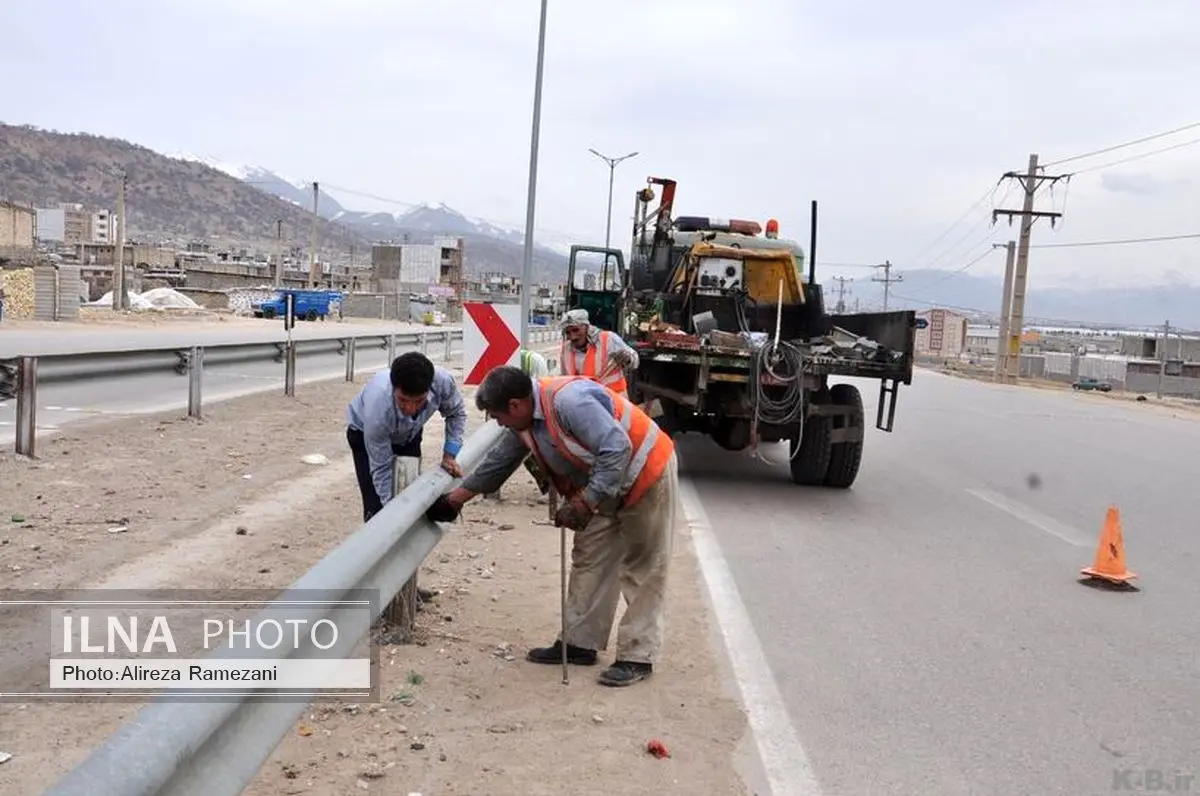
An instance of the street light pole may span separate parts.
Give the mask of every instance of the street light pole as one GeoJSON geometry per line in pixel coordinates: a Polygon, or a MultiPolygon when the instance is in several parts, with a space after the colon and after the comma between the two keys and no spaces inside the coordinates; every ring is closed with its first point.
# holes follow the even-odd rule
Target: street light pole
{"type": "MultiPolygon", "coordinates": [[[[635,151],[623,156],[614,158],[606,156],[594,149],[588,149],[591,153],[605,162],[609,166],[610,176],[608,194],[608,203],[606,227],[605,249],[610,248],[611,236],[612,207],[615,170],[616,165],[627,159],[634,157],[639,153],[635,151]]],[[[608,271],[609,256],[606,251],[604,264],[602,268],[601,281],[602,289],[606,288],[608,271]]]]}
{"type": "Polygon", "coordinates": [[[542,0],[541,5],[533,111],[525,233],[524,238],[524,255],[520,291],[521,320],[520,331],[521,347],[529,348],[529,319],[531,308],[530,300],[533,265],[533,244],[538,156],[545,47],[546,24],[548,0],[542,0]]]}

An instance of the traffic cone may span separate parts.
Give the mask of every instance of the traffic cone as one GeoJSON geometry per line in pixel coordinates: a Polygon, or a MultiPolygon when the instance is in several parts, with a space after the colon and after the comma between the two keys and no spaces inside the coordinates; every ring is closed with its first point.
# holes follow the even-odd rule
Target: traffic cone
{"type": "Polygon", "coordinates": [[[1126,585],[1138,575],[1127,570],[1121,520],[1116,506],[1109,506],[1092,567],[1083,568],[1080,573],[1090,578],[1104,580],[1115,584],[1126,585]]]}

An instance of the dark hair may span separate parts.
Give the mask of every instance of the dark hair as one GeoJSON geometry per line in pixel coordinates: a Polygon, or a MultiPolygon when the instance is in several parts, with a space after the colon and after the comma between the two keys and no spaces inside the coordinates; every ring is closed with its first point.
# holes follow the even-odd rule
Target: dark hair
{"type": "Polygon", "coordinates": [[[431,360],[419,352],[405,352],[395,359],[391,366],[390,379],[393,389],[398,389],[407,396],[417,396],[424,395],[430,391],[435,375],[435,369],[431,360]]]}
{"type": "Polygon", "coordinates": [[[510,401],[531,398],[533,389],[532,379],[522,369],[512,366],[501,366],[491,370],[476,390],[475,401],[477,409],[486,412],[504,412],[508,410],[510,401]]]}

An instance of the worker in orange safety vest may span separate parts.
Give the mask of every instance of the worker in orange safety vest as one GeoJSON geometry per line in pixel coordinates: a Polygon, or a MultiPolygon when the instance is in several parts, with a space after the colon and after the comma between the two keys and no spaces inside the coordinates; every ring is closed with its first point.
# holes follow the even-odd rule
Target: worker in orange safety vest
{"type": "Polygon", "coordinates": [[[565,313],[560,323],[564,336],[560,353],[560,371],[565,376],[581,375],[594,379],[624,397],[628,398],[628,388],[624,369],[636,369],[638,365],[638,354],[617,334],[591,325],[587,309],[574,309],[565,313]]]}
{"type": "Polygon", "coordinates": [[[532,451],[544,473],[549,473],[564,501],[555,518],[556,525],[575,530],[565,614],[565,635],[549,646],[530,650],[526,658],[535,663],[559,664],[566,643],[568,661],[578,665],[595,665],[598,652],[607,648],[620,596],[628,605],[619,626],[614,661],[598,678],[601,685],[626,686],[650,677],[663,645],[666,585],[678,496],[677,458],[673,441],[637,406],[601,384],[584,377],[550,377],[534,380],[514,366],[494,368],[476,389],[475,405],[509,431],[461,485],[435,501],[427,516],[436,521],[454,520],[467,500],[498,489],[532,451]]]}

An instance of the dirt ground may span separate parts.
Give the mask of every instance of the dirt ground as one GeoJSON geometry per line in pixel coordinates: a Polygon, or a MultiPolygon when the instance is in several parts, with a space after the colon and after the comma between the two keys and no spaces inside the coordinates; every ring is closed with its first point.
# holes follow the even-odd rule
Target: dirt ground
{"type": "MultiPolygon", "coordinates": [[[[559,667],[525,663],[524,649],[552,641],[558,626],[559,540],[528,474],[520,470],[497,501],[475,500],[422,568],[421,584],[440,593],[419,615],[418,643],[383,647],[382,703],[312,705],[245,792],[251,796],[360,793],[419,794],[746,794],[735,772],[735,751],[747,728],[742,712],[730,693],[714,647],[689,541],[677,535],[666,658],[652,679],[628,689],[606,689],[593,681],[600,667],[572,667],[570,685],[562,685],[559,667]],[[661,760],[646,753],[646,743],[656,737],[673,755],[661,760]]],[[[72,426],[45,442],[38,462],[4,456],[0,465],[0,588],[125,587],[269,588],[289,585],[360,524],[361,510],[345,440],[341,410],[362,382],[333,382],[302,386],[295,400],[273,394],[247,397],[212,407],[204,421],[187,421],[179,413],[72,426]],[[309,453],[323,453],[330,463],[316,467],[300,461],[309,453]]],[[[0,751],[13,757],[0,765],[0,794],[40,794],[138,709],[130,704],[0,704],[0,751]]],[[[435,416],[425,433],[425,467],[434,466],[440,447],[442,422],[435,416]]],[[[44,677],[44,664],[31,656],[29,677],[44,677]]],[[[43,628],[5,629],[11,638],[43,628]]]]}

